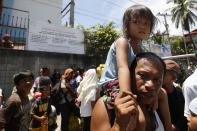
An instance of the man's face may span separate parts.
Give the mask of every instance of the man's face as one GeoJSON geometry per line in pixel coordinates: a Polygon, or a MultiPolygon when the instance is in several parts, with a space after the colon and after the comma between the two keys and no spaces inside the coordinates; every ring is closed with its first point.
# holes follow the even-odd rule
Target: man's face
{"type": "Polygon", "coordinates": [[[18,89],[17,90],[21,93],[25,95],[28,95],[30,91],[31,87],[32,89],[33,82],[33,78],[29,76],[30,77],[25,77],[25,78],[19,81],[18,89]]]}
{"type": "Polygon", "coordinates": [[[163,77],[163,71],[162,66],[159,62],[159,66],[157,63],[149,61],[148,60],[143,58],[144,59],[140,59],[137,63],[137,66],[135,70],[136,78],[136,85],[138,97],[141,102],[148,105],[152,103],[154,98],[158,93],[159,89],[161,88],[163,77]]]}
{"type": "Polygon", "coordinates": [[[197,131],[197,115],[191,112],[191,113],[187,119],[188,119],[188,124],[187,122],[188,126],[189,131],[197,131]]]}
{"type": "Polygon", "coordinates": [[[167,69],[165,76],[164,75],[163,87],[166,88],[167,86],[167,89],[169,85],[169,88],[172,84],[173,86],[173,83],[176,79],[177,76],[175,72],[173,71],[168,71],[167,69]]]}

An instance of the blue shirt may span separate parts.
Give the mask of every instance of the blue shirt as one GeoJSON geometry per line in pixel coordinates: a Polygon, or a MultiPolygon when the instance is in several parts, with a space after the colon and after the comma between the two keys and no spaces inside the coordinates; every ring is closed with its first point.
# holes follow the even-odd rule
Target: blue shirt
{"type": "MultiPolygon", "coordinates": [[[[101,85],[112,80],[118,79],[118,70],[116,58],[116,42],[117,44],[116,40],[111,46],[108,53],[104,68],[99,82],[99,85],[101,85]]],[[[129,40],[128,42],[128,46],[129,44],[128,49],[129,47],[128,52],[128,65],[130,66],[135,57],[135,55],[131,46],[129,43],[129,40]]]]}

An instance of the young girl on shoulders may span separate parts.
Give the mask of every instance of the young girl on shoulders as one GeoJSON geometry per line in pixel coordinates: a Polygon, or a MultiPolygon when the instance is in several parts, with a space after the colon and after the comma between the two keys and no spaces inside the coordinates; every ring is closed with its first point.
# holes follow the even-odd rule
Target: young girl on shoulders
{"type": "Polygon", "coordinates": [[[112,44],[110,49],[108,53],[107,60],[106,60],[104,69],[100,80],[100,84],[103,84],[108,82],[112,80],[119,79],[120,89],[121,90],[131,91],[130,90],[130,85],[131,87],[130,81],[130,77],[129,68],[135,56],[135,54],[142,51],[141,46],[141,44],[142,40],[147,39],[155,26],[156,20],[155,16],[153,14],[150,9],[145,6],[141,5],[133,5],[128,8],[125,12],[123,18],[123,36],[119,38],[112,44]]]}
{"type": "MultiPolygon", "coordinates": [[[[149,8],[143,5],[133,5],[128,8],[125,12],[123,16],[123,28],[122,26],[123,35],[114,42],[111,46],[108,53],[103,72],[102,73],[99,83],[102,86],[104,94],[104,102],[108,108],[113,108],[113,104],[115,96],[118,94],[119,90],[122,91],[130,91],[131,93],[131,78],[129,68],[137,53],[142,52],[142,50],[141,46],[142,40],[144,40],[148,39],[156,24],[157,20],[149,8]],[[114,86],[112,87],[111,85],[115,84],[114,80],[118,80],[117,79],[119,80],[119,86],[114,86]],[[112,82],[113,80],[113,84],[108,84],[112,82]],[[121,89],[116,89],[118,87],[121,89]]],[[[161,108],[161,113],[164,122],[164,126],[165,124],[167,129],[171,128],[170,122],[171,123],[170,119],[170,115],[168,111],[163,111],[161,108]]],[[[167,107],[165,96],[162,97],[164,98],[158,98],[160,99],[162,104],[159,103],[159,106],[162,107],[164,106],[167,107]]],[[[152,108],[156,109],[158,102],[156,97],[152,108]]]]}

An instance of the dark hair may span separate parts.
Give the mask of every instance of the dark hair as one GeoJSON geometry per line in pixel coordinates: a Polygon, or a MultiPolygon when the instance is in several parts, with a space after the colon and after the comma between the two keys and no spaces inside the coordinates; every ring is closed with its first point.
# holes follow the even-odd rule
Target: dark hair
{"type": "Polygon", "coordinates": [[[153,61],[156,65],[159,61],[160,62],[163,68],[164,73],[165,75],[166,70],[166,66],[164,62],[161,58],[162,57],[160,57],[154,53],[150,52],[144,52],[136,54],[136,56],[134,60],[131,65],[132,72],[133,71],[134,71],[136,67],[137,63],[137,61],[138,61],[143,58],[145,58],[151,61],[152,63],[153,61]]]}
{"type": "Polygon", "coordinates": [[[14,74],[13,79],[15,85],[19,85],[20,80],[25,79],[27,77],[32,77],[33,81],[34,80],[34,76],[32,72],[29,70],[25,70],[27,71],[23,71],[16,74],[14,74]]]}
{"type": "Polygon", "coordinates": [[[41,69],[40,67],[40,72],[42,72],[42,73],[50,70],[49,69],[48,67],[42,67],[41,69]]]}
{"type": "Polygon", "coordinates": [[[130,19],[143,17],[146,18],[148,21],[149,19],[151,23],[150,28],[150,32],[152,32],[157,22],[157,19],[149,8],[143,5],[132,5],[134,6],[129,6],[131,7],[127,8],[123,16],[123,36],[127,38],[129,38],[129,32],[128,30],[130,21],[132,20],[130,19]]]}
{"type": "Polygon", "coordinates": [[[46,76],[41,76],[39,80],[39,86],[46,86],[50,84],[51,84],[51,82],[50,77],[46,76]]]}

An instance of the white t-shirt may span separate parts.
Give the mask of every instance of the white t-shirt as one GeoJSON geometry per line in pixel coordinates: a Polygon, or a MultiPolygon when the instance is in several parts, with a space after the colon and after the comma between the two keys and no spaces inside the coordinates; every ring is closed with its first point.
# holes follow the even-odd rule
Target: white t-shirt
{"type": "Polygon", "coordinates": [[[197,79],[197,70],[195,70],[195,72],[186,79],[183,84],[183,93],[185,100],[184,116],[187,117],[188,117],[190,113],[189,109],[189,105],[192,100],[197,97],[197,81],[196,83],[197,79]]]}
{"type": "Polygon", "coordinates": [[[155,110],[154,114],[155,114],[158,125],[157,129],[154,131],[164,131],[164,127],[163,124],[160,119],[157,112],[155,110]]]}
{"type": "Polygon", "coordinates": [[[80,113],[81,117],[90,117],[92,112],[92,110],[91,101],[92,101],[94,101],[96,100],[96,94],[94,99],[93,97],[90,102],[89,100],[88,103],[84,105],[84,103],[82,100],[80,107],[80,113]]]}
{"type": "Polygon", "coordinates": [[[80,83],[82,80],[82,78],[79,74],[76,78],[77,83],[80,83]]]}

